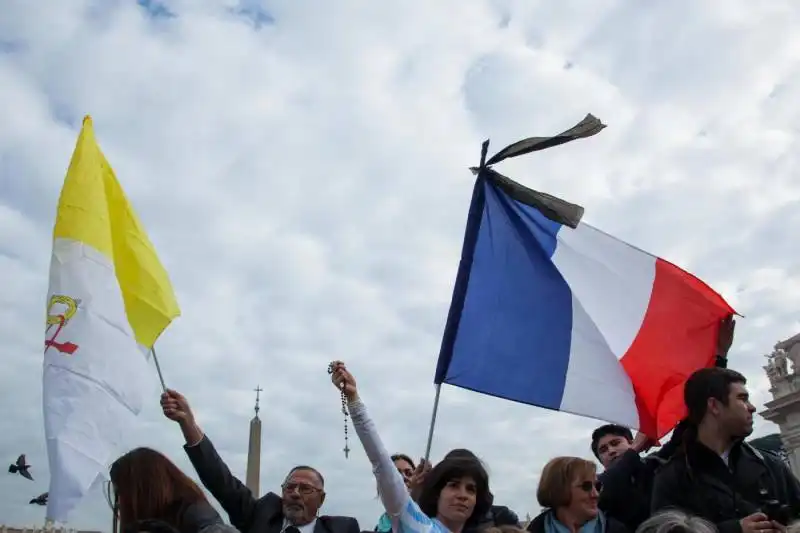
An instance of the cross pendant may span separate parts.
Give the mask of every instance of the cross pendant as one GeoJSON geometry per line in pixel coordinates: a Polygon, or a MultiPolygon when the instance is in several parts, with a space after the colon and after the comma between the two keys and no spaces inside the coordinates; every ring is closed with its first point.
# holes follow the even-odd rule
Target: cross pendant
{"type": "Polygon", "coordinates": [[[349,452],[350,450],[347,444],[343,450],[346,458],[349,458],[349,452]]]}

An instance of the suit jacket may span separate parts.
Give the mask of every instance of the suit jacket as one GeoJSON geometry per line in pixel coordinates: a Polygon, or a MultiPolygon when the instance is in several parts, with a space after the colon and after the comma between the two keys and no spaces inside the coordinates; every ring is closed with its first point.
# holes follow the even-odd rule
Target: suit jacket
{"type": "MultiPolygon", "coordinates": [[[[271,491],[257,500],[248,488],[232,474],[225,463],[219,456],[210,440],[205,436],[196,446],[183,446],[204,486],[219,502],[228,515],[231,524],[243,533],[280,533],[284,519],[282,512],[282,498],[271,491]]],[[[319,516],[313,533],[360,533],[360,528],[356,518],[340,516],[319,516]]]]}

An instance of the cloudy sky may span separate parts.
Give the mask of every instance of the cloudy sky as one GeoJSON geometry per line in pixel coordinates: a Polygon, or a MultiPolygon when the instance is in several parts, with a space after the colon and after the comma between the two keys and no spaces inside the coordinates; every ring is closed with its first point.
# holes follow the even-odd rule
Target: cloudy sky
{"type": "MultiPolygon", "coordinates": [[[[380,512],[368,462],[359,448],[345,461],[339,399],[325,372],[330,359],[346,359],[389,449],[422,455],[433,396],[432,378],[456,270],[473,179],[466,167],[477,163],[481,141],[490,136],[495,150],[530,134],[554,134],[592,112],[610,126],[597,137],[504,163],[497,169],[524,183],[586,206],[585,221],[692,270],[721,291],[745,318],[740,319],[731,365],[747,373],[759,407],[769,398],[761,366],[773,343],[799,331],[800,253],[792,241],[800,220],[799,160],[800,6],[790,0],[756,3],[739,0],[584,1],[478,0],[397,1],[203,0],[3,0],[0,15],[0,333],[4,368],[0,376],[0,456],[8,462],[27,452],[36,481],[0,474],[0,520],[13,525],[42,524],[45,511],[26,502],[48,488],[41,406],[43,312],[56,201],[83,115],[92,113],[98,139],[145,224],[176,287],[183,312],[158,345],[167,383],[189,396],[200,422],[234,472],[243,476],[255,385],[263,386],[263,490],[276,489],[290,465],[312,462],[328,479],[326,513],[355,515],[371,530],[380,512]]],[[[473,448],[490,466],[497,501],[524,514],[536,511],[534,492],[543,462],[555,454],[590,455],[587,436],[596,422],[497,400],[446,387],[443,392],[433,457],[459,445],[473,448]]],[[[178,428],[161,417],[156,387],[131,443],[162,450],[192,475],[178,428]]],[[[108,530],[110,513],[98,492],[74,512],[73,526],[108,530]]],[[[772,432],[775,426],[759,419],[757,434],[772,432]]]]}

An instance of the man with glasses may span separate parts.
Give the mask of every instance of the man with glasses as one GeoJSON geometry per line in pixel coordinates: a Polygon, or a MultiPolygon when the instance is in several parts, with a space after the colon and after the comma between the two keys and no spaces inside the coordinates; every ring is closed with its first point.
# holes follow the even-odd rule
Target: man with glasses
{"type": "Polygon", "coordinates": [[[232,525],[243,533],[360,533],[360,528],[356,519],[342,516],[316,516],[325,499],[324,478],[317,470],[308,466],[297,466],[290,471],[283,483],[281,496],[271,492],[256,500],[250,490],[231,473],[224,461],[220,458],[211,442],[196,423],[188,402],[184,396],[174,390],[168,390],[161,396],[161,404],[164,416],[178,423],[186,441],[185,449],[203,485],[218,501],[228,515],[232,525]]]}

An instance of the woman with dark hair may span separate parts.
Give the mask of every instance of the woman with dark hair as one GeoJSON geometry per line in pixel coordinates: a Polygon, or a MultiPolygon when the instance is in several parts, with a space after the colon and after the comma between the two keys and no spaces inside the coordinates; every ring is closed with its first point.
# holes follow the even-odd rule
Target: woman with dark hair
{"type": "Polygon", "coordinates": [[[597,478],[596,463],[577,457],[556,457],[546,464],[541,474],[537,491],[537,500],[545,510],[530,522],[527,529],[530,533],[627,533],[625,526],[604,514],[598,507],[601,485],[597,478]]]}
{"type": "Polygon", "coordinates": [[[488,486],[488,474],[480,462],[462,458],[445,459],[426,474],[418,502],[412,499],[401,475],[397,470],[381,441],[363,403],[359,398],[355,380],[341,362],[333,362],[332,382],[347,398],[349,411],[357,434],[373,467],[384,508],[391,519],[394,533],[460,533],[481,519],[492,506],[488,486]]]}
{"type": "Polygon", "coordinates": [[[113,498],[109,495],[109,501],[114,512],[113,533],[138,528],[144,523],[159,523],[176,529],[180,533],[207,533],[230,530],[210,504],[201,489],[163,454],[149,448],[137,448],[123,455],[111,465],[109,491],[113,490],[113,498]]]}
{"type": "MultiPolygon", "coordinates": [[[[492,504],[489,510],[480,521],[477,522],[475,529],[481,530],[489,528],[496,528],[502,526],[520,527],[519,519],[515,512],[505,506],[493,505],[494,498],[490,491],[490,497],[492,504]]],[[[471,450],[459,448],[452,450],[445,455],[444,459],[460,457],[480,462],[483,462],[471,450]]]]}

